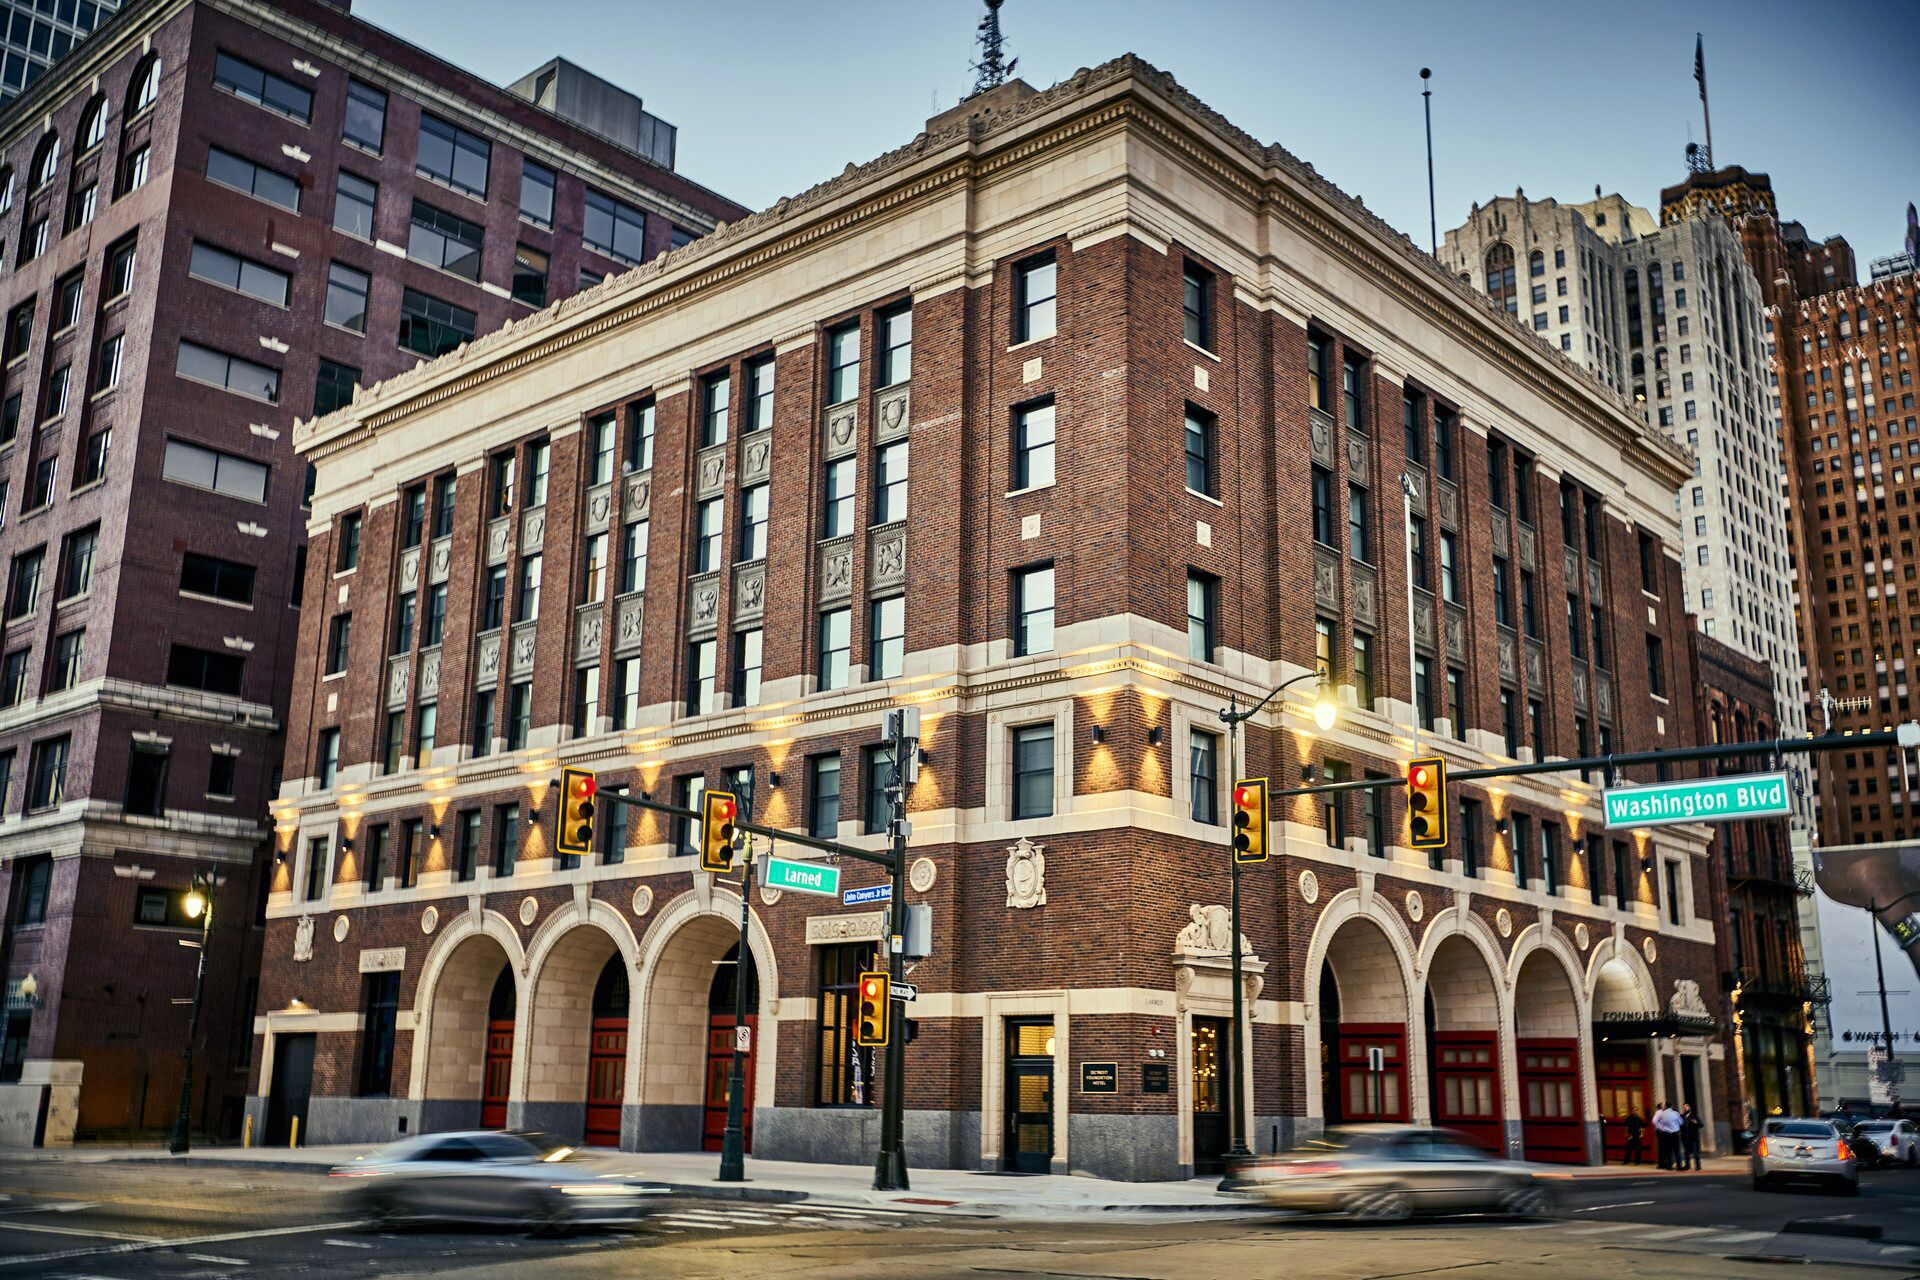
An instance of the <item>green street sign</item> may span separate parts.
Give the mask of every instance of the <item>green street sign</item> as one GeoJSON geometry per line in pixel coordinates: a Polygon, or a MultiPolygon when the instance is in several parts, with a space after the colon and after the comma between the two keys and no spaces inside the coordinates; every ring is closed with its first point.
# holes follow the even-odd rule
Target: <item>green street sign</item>
{"type": "Polygon", "coordinates": [[[840,871],[838,867],[819,862],[790,860],[770,856],[761,860],[762,883],[770,888],[837,897],[840,891],[840,871]]]}
{"type": "Polygon", "coordinates": [[[1689,781],[1609,789],[1602,792],[1606,828],[1612,829],[1783,816],[1791,814],[1791,785],[1784,771],[1766,774],[1709,778],[1689,781]]]}

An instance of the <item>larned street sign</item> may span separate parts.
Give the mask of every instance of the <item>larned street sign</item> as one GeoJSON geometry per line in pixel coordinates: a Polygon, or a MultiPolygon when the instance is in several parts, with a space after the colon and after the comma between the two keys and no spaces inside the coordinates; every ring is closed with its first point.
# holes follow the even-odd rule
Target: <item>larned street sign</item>
{"type": "Polygon", "coordinates": [[[760,863],[764,869],[764,884],[771,888],[830,896],[839,895],[840,868],[825,863],[789,860],[777,857],[767,857],[760,863]]]}
{"type": "Polygon", "coordinates": [[[1786,772],[1715,778],[1608,789],[1602,792],[1606,827],[1612,829],[1783,816],[1791,814],[1791,786],[1786,772]]]}
{"type": "Polygon", "coordinates": [[[863,888],[852,888],[845,890],[842,895],[844,904],[851,905],[891,901],[892,887],[887,883],[863,888]]]}

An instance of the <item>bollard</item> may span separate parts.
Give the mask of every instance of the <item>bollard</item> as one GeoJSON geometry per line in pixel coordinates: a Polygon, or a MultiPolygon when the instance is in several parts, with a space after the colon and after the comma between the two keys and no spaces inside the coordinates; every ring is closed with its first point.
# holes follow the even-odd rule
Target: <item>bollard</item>
{"type": "Polygon", "coordinates": [[[289,1137],[289,1148],[297,1148],[299,1144],[300,1116],[291,1117],[289,1137]]]}
{"type": "Polygon", "coordinates": [[[252,1115],[248,1115],[244,1118],[243,1127],[243,1148],[251,1148],[251,1140],[253,1135],[254,1119],[252,1115]]]}

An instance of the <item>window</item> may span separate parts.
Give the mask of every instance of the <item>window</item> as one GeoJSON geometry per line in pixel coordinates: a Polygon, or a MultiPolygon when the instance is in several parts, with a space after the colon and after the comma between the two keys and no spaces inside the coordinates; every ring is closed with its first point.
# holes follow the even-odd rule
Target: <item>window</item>
{"type": "Polygon", "coordinates": [[[1216,497],[1213,483],[1214,471],[1216,424],[1213,416],[1188,404],[1185,415],[1185,443],[1186,487],[1193,492],[1216,497]]]}
{"type": "Polygon", "coordinates": [[[855,461],[851,458],[842,458],[828,462],[825,467],[824,480],[822,538],[833,538],[852,532],[855,518],[855,461]]]}
{"type": "Polygon", "coordinates": [[[513,682],[508,691],[506,747],[510,751],[517,751],[526,747],[531,725],[531,705],[532,689],[530,681],[513,682]]]}
{"type": "Polygon", "coordinates": [[[1436,406],[1434,412],[1434,435],[1436,468],[1441,476],[1450,480],[1455,478],[1455,417],[1450,410],[1436,406]]]}
{"type": "Polygon", "coordinates": [[[23,510],[35,511],[49,504],[53,496],[59,459],[51,456],[41,458],[34,464],[23,510]]]}
{"type": "Polygon", "coordinates": [[[1050,651],[1054,643],[1055,584],[1054,567],[1050,564],[1017,571],[1013,573],[1014,655],[1019,656],[1050,651]]]}
{"type": "Polygon", "coordinates": [[[130,237],[113,246],[108,252],[104,301],[111,301],[131,293],[134,272],[137,261],[137,242],[130,237]]]}
{"type": "Polygon", "coordinates": [[[0,707],[12,707],[20,704],[26,697],[27,680],[30,649],[20,648],[6,654],[4,660],[0,665],[0,707]]]}
{"type": "Polygon", "coordinates": [[[1424,440],[1422,426],[1422,398],[1417,394],[1409,392],[1403,395],[1403,424],[1404,446],[1407,461],[1411,463],[1422,463],[1424,459],[1424,440]]]}
{"type": "Polygon", "coordinates": [[[357,568],[364,516],[361,512],[351,512],[340,517],[336,535],[336,551],[335,572],[347,572],[357,568]]]}
{"type": "Polygon", "coordinates": [[[1536,760],[1544,760],[1546,752],[1546,736],[1543,703],[1537,699],[1528,699],[1528,716],[1529,738],[1536,760]]]}
{"type": "Polygon", "coordinates": [[[70,742],[68,734],[34,743],[30,752],[25,811],[32,812],[56,807],[63,802],[70,742]]]}
{"type": "Polygon", "coordinates": [[[56,599],[63,601],[85,594],[90,590],[91,580],[98,543],[98,525],[93,525],[69,535],[63,540],[56,599]]]}
{"type": "Polygon", "coordinates": [[[1353,637],[1353,660],[1350,680],[1355,692],[1357,706],[1364,709],[1372,709],[1374,698],[1374,689],[1372,679],[1372,637],[1356,630],[1353,637]]]}
{"type": "Polygon", "coordinates": [[[423,484],[408,487],[400,497],[400,540],[403,549],[411,549],[419,545],[424,535],[426,514],[426,488],[423,484]]]}
{"type": "Polygon", "coordinates": [[[1015,266],[1014,272],[1015,311],[1013,341],[1017,343],[1051,338],[1056,333],[1056,304],[1057,264],[1052,254],[1015,266]]]}
{"type": "Polygon", "coordinates": [[[233,356],[182,339],[177,352],[176,373],[181,377],[269,403],[278,403],[280,387],[280,371],[237,356],[233,356]]]}
{"type": "Polygon", "coordinates": [[[1538,638],[1540,634],[1540,624],[1536,602],[1535,579],[1533,572],[1523,568],[1520,573],[1520,598],[1523,628],[1528,637],[1538,638]]]}
{"type": "Polygon", "coordinates": [[[299,211],[299,185],[294,178],[217,147],[209,147],[207,173],[209,180],[295,212],[299,211]]]}
{"type": "Polygon", "coordinates": [[[1670,924],[1678,925],[1682,923],[1683,900],[1681,890],[1682,865],[1678,860],[1670,859],[1665,861],[1665,903],[1670,924]]]}
{"type": "Polygon", "coordinates": [[[1567,622],[1569,635],[1569,652],[1574,659],[1583,659],[1585,655],[1585,619],[1577,593],[1569,593],[1566,599],[1567,622]]]}
{"type": "Polygon", "coordinates": [[[490,689],[476,691],[474,697],[471,738],[470,738],[472,758],[483,758],[491,754],[493,750],[495,719],[495,691],[490,689]]]}
{"type": "MultiPolygon", "coordinates": [[[[1387,855],[1387,787],[1376,786],[1365,790],[1364,798],[1365,839],[1369,856],[1384,859],[1387,855]]],[[[1384,781],[1384,775],[1369,773],[1368,779],[1384,781]]]]}
{"type": "Polygon", "coordinates": [[[336,201],[333,222],[334,230],[371,242],[374,236],[374,217],[378,189],[376,184],[343,170],[338,174],[336,186],[336,201]]]}
{"type": "MultiPolygon", "coordinates": [[[[696,775],[677,779],[675,784],[676,802],[680,807],[697,812],[702,811],[702,798],[706,789],[705,777],[696,775]]],[[[694,856],[700,852],[702,821],[695,819],[675,818],[675,826],[677,831],[676,850],[680,856],[694,856]]]]}
{"type": "Polygon", "coordinates": [[[320,416],[352,404],[361,375],[361,370],[321,357],[318,363],[314,407],[314,416],[320,416]]]}
{"type": "Polygon", "coordinates": [[[86,226],[93,221],[98,205],[98,187],[96,183],[89,183],[72,192],[68,199],[65,230],[71,232],[86,226]]]}
{"type": "Polygon", "coordinates": [[[539,554],[528,554],[521,557],[515,604],[514,621],[518,623],[532,622],[538,619],[540,612],[540,600],[542,580],[543,556],[539,554]]]}
{"type": "Polygon", "coordinates": [[[629,408],[626,450],[624,467],[629,473],[648,470],[652,467],[655,432],[655,404],[650,399],[629,408]]]}
{"type": "Polygon", "coordinates": [[[1511,690],[1503,688],[1500,693],[1500,701],[1503,742],[1506,753],[1510,756],[1517,756],[1520,744],[1516,693],[1511,690]]]}
{"type": "Polygon", "coordinates": [[[1349,550],[1354,559],[1362,563],[1373,563],[1367,491],[1363,487],[1349,483],[1348,520],[1349,550]]]}
{"type": "Polygon", "coordinates": [[[869,679],[894,679],[902,674],[904,655],[904,596],[894,596],[871,602],[869,625],[869,679]]]}
{"type": "Polygon", "coordinates": [[[1014,414],[1014,462],[1013,489],[1020,490],[1051,485],[1055,477],[1055,405],[1050,401],[1015,409],[1014,414]]]}
{"type": "Polygon", "coordinates": [[[416,167],[418,173],[481,199],[485,198],[488,182],[490,147],[486,140],[447,122],[423,113],[420,121],[416,167]]]}
{"type": "Polygon", "coordinates": [[[860,331],[857,323],[850,323],[832,330],[828,335],[828,392],[830,404],[845,403],[859,394],[861,353],[860,348],[860,331]]]}
{"type": "Polygon", "coordinates": [[[645,583],[650,521],[643,520],[628,523],[623,527],[620,579],[620,590],[622,594],[643,589],[645,583]]]}
{"type": "Polygon", "coordinates": [[[1324,335],[1309,329],[1307,340],[1307,373],[1310,408],[1330,413],[1332,407],[1329,383],[1329,370],[1330,340],[1324,335]]]}
{"type": "Polygon", "coordinates": [[[902,439],[879,447],[875,452],[875,491],[873,520],[875,524],[884,524],[905,519],[908,508],[908,487],[909,441],[902,439]]]}
{"type": "Polygon", "coordinates": [[[1457,739],[1464,739],[1467,726],[1465,695],[1465,674],[1460,668],[1449,668],[1446,676],[1451,735],[1457,739]]]}
{"type": "Polygon", "coordinates": [[[35,307],[34,299],[30,299],[14,307],[9,313],[5,347],[5,359],[9,363],[24,357],[31,347],[35,307]]]}
{"type": "Polygon", "coordinates": [[[327,323],[361,334],[366,332],[370,277],[365,273],[339,262],[332,262],[329,267],[325,317],[327,323]]]}
{"type": "Polygon", "coordinates": [[[444,639],[447,598],[447,583],[431,585],[427,590],[425,609],[422,620],[422,647],[438,646],[444,639]]]}
{"type": "Polygon", "coordinates": [[[1541,848],[1541,866],[1545,893],[1558,896],[1560,885],[1560,828],[1555,822],[1543,821],[1540,826],[1541,848]]]}
{"type": "Polygon", "coordinates": [[[493,868],[496,877],[504,877],[512,875],[517,859],[519,840],[520,808],[517,803],[495,805],[494,815],[493,868]]]}
{"type": "Polygon", "coordinates": [[[881,386],[888,387],[907,382],[911,376],[912,336],[912,313],[910,305],[904,305],[885,312],[877,317],[881,355],[881,386]]]}
{"type": "Polygon", "coordinates": [[[1365,434],[1367,425],[1364,400],[1366,387],[1367,362],[1363,357],[1351,352],[1344,352],[1342,360],[1342,381],[1345,424],[1349,431],[1365,434]]]}
{"type": "Polygon", "coordinates": [[[351,634],[351,613],[341,613],[331,619],[326,655],[325,675],[336,675],[345,671],[349,654],[351,634]]]}
{"type": "MultiPolygon", "coordinates": [[[[601,846],[603,864],[619,864],[624,862],[630,839],[630,826],[632,810],[629,806],[615,802],[609,802],[605,809],[606,820],[602,827],[601,846]]],[[[623,784],[612,789],[618,793],[625,794],[626,788],[623,784]]]]}
{"type": "Polygon", "coordinates": [[[383,149],[387,107],[387,94],[360,81],[349,78],[342,136],[347,140],[378,155],[383,149]]]}
{"type": "Polygon", "coordinates": [[[1190,735],[1190,816],[1194,821],[1212,825],[1220,824],[1218,759],[1220,735],[1194,729],[1190,735]]]}
{"type": "Polygon", "coordinates": [[[1195,661],[1212,663],[1215,659],[1217,629],[1216,616],[1217,612],[1218,580],[1209,575],[1190,571],[1187,578],[1187,632],[1189,644],[1189,657],[1195,661]]]}
{"type": "Polygon", "coordinates": [[[1050,723],[1018,727],[1012,732],[1013,780],[1012,819],[1017,820],[1050,817],[1054,811],[1054,726],[1050,723]]]}
{"type": "Polygon", "coordinates": [[[499,518],[510,514],[513,508],[513,495],[515,476],[515,457],[511,452],[495,455],[489,462],[489,491],[488,512],[489,518],[499,518]]]}
{"type": "Polygon", "coordinates": [[[875,1050],[855,1044],[858,1013],[858,982],[860,973],[880,963],[875,943],[863,942],[818,948],[820,956],[815,1105],[826,1107],[870,1107],[876,1099],[875,1050]]]}
{"type": "Polygon", "coordinates": [[[1513,626],[1513,616],[1508,561],[1503,557],[1495,556],[1492,562],[1493,585],[1495,608],[1495,621],[1502,626],[1509,627],[1513,626]]]}
{"type": "Polygon", "coordinates": [[[861,812],[863,834],[873,834],[885,831],[892,819],[891,797],[888,792],[893,772],[892,748],[890,744],[877,744],[861,748],[863,786],[861,812]]]}
{"type": "Polygon", "coordinates": [[[732,704],[738,707],[755,706],[760,701],[763,660],[763,633],[758,627],[734,633],[732,660],[732,704]]]}
{"type": "Polygon", "coordinates": [[[68,404],[68,394],[71,377],[71,365],[63,364],[51,371],[47,383],[41,421],[50,421],[63,416],[68,404]]]}
{"type": "Polygon", "coordinates": [[[15,392],[5,398],[4,408],[0,408],[0,443],[10,444],[17,438],[22,400],[20,392],[15,392]]]}
{"type": "Polygon", "coordinates": [[[124,812],[131,816],[158,817],[163,816],[169,753],[165,748],[151,748],[137,742],[133,746],[129,763],[123,802],[124,812]]]}
{"type": "Polygon", "coordinates": [[[713,639],[693,641],[688,647],[686,698],[686,715],[705,715],[715,710],[717,646],[713,639]]]}
{"type": "Polygon", "coordinates": [[[1608,666],[1604,642],[1605,633],[1604,618],[1601,606],[1595,604],[1591,609],[1592,628],[1591,633],[1594,666],[1604,669],[1608,666]]]}
{"type": "Polygon", "coordinates": [[[1657,635],[1649,634],[1646,638],[1646,651],[1649,692],[1655,697],[1665,697],[1666,686],[1662,641],[1657,635]]]}
{"type": "Polygon", "coordinates": [[[845,607],[824,612],[820,616],[818,665],[819,689],[823,691],[844,688],[849,682],[850,642],[850,610],[845,607]]]}
{"type": "Polygon", "coordinates": [[[476,313],[410,289],[403,290],[398,341],[403,348],[431,358],[445,354],[474,338],[477,322],[476,313]]]}
{"type": "Polygon", "coordinates": [[[550,261],[548,254],[523,244],[516,244],[511,292],[514,299],[526,305],[537,308],[546,306],[548,277],[550,261]]]}
{"type": "Polygon", "coordinates": [[[724,524],[724,497],[715,497],[700,502],[696,509],[696,543],[694,561],[696,574],[719,569],[722,559],[722,543],[724,524]]]}
{"type": "Polygon", "coordinates": [[[1656,542],[1649,534],[1639,533],[1637,538],[1641,585],[1644,592],[1655,596],[1659,596],[1658,555],[1656,542]]]}
{"type": "Polygon", "coordinates": [[[123,196],[144,186],[150,174],[151,160],[151,148],[149,144],[141,144],[129,151],[122,162],[120,169],[120,191],[123,196]]]}
{"type": "MultiPolygon", "coordinates": [[[[1323,815],[1323,830],[1328,847],[1345,849],[1347,837],[1346,808],[1343,793],[1329,792],[1322,795],[1323,815]]],[[[1346,781],[1347,768],[1344,762],[1326,759],[1323,763],[1323,775],[1327,782],[1346,781]]]]}
{"type": "Polygon", "coordinates": [[[176,643],[171,646],[165,681],[168,685],[235,697],[242,694],[244,667],[244,658],[234,654],[211,651],[176,643]]]}
{"type": "Polygon", "coordinates": [[[1435,728],[1435,709],[1431,659],[1423,655],[1416,655],[1414,659],[1414,680],[1417,715],[1422,728],[1430,731],[1435,728]]]}
{"type": "Polygon", "coordinates": [[[39,258],[46,250],[49,236],[46,218],[42,217],[34,220],[27,225],[21,237],[19,262],[24,265],[39,258]]]}
{"type": "Polygon", "coordinates": [[[552,170],[531,160],[523,159],[519,206],[521,216],[541,226],[550,226],[553,218],[555,199],[556,175],[552,170]]]}
{"type": "Polygon", "coordinates": [[[107,337],[100,343],[97,354],[94,390],[97,393],[118,387],[122,370],[124,339],[124,334],[114,334],[107,337]]]}
{"type": "Polygon", "coordinates": [[[107,116],[107,101],[102,97],[97,97],[91,101],[82,118],[77,134],[79,141],[76,156],[84,156],[102,143],[105,137],[107,116]]]}
{"type": "MultiPolygon", "coordinates": [[[[45,922],[52,870],[51,854],[40,854],[21,858],[14,864],[17,905],[15,921],[20,926],[40,925],[45,922]]],[[[17,1034],[10,1031],[8,1038],[12,1039],[17,1034]]],[[[14,1082],[19,1077],[10,1073],[14,1082]]]]}
{"type": "Polygon", "coordinates": [[[416,199],[413,203],[409,230],[408,257],[468,280],[479,280],[483,249],[483,228],[477,224],[416,199]]]}
{"type": "Polygon", "coordinates": [[[1412,584],[1424,590],[1429,588],[1426,522],[1425,517],[1418,515],[1410,515],[1408,521],[1409,554],[1412,584]]]}
{"type": "Polygon", "coordinates": [[[1612,847],[1613,876],[1617,908],[1625,910],[1635,895],[1629,871],[1629,854],[1628,845],[1622,841],[1614,841],[1612,847]]]}
{"type": "Polygon", "coordinates": [[[239,756],[235,752],[215,749],[210,755],[208,780],[205,794],[208,798],[221,799],[232,799],[236,792],[236,775],[239,756]]]}
{"type": "Polygon", "coordinates": [[[595,191],[586,192],[583,238],[586,245],[616,258],[636,264],[643,262],[646,218],[641,211],[595,191]]]}
{"type": "Polygon", "coordinates": [[[1207,350],[1213,350],[1213,300],[1214,280],[1211,274],[1194,264],[1188,263],[1183,270],[1183,297],[1184,337],[1187,342],[1207,350]]]}
{"type": "MultiPolygon", "coordinates": [[[[316,743],[316,778],[319,789],[324,790],[333,787],[338,767],[340,731],[335,727],[321,730],[316,743]]],[[[310,890],[308,897],[317,896],[317,890],[310,890]]]]}
{"type": "Polygon", "coordinates": [[[637,657],[615,659],[611,711],[612,729],[617,730],[632,728],[637,724],[639,705],[640,661],[637,657]]]}
{"type": "Polygon", "coordinates": [[[700,448],[708,448],[725,442],[728,436],[731,378],[725,370],[708,375],[702,379],[702,408],[700,448]]]}
{"type": "Polygon", "coordinates": [[[600,666],[594,664],[578,668],[574,676],[571,726],[574,739],[585,737],[595,732],[599,701],[600,666]]]}
{"type": "Polygon", "coordinates": [[[1333,498],[1333,473],[1327,469],[1316,465],[1311,468],[1311,489],[1313,516],[1313,534],[1315,542],[1331,547],[1337,545],[1334,527],[1333,498]]]}
{"type": "Polygon", "coordinates": [[[749,398],[747,420],[742,430],[747,433],[765,430],[771,428],[774,406],[775,362],[771,356],[747,363],[746,370],[749,398]]]}
{"type": "MultiPolygon", "coordinates": [[[[312,92],[282,77],[222,51],[216,54],[214,85],[242,99],[305,124],[310,122],[312,111],[312,92]]],[[[349,118],[351,122],[353,108],[349,105],[349,118]]],[[[385,99],[382,94],[382,113],[385,99]]]]}
{"type": "Polygon", "coordinates": [[[433,505],[430,536],[436,540],[451,536],[453,527],[457,489],[455,476],[449,474],[439,478],[434,482],[433,505]]]}
{"type": "Polygon", "coordinates": [[[11,565],[6,606],[6,621],[11,622],[32,616],[37,608],[44,562],[44,548],[37,548],[15,555],[11,565]]]}
{"type": "Polygon", "coordinates": [[[807,795],[808,833],[818,839],[831,839],[836,836],[839,822],[841,761],[837,753],[808,757],[808,786],[807,795]]]}

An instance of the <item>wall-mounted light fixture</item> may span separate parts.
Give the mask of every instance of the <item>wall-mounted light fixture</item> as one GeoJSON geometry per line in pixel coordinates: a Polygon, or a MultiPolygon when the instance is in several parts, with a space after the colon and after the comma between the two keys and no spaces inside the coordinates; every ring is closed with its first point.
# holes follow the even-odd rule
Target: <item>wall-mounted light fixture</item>
{"type": "Polygon", "coordinates": [[[1090,729],[1091,741],[1095,744],[1099,744],[1105,741],[1105,733],[1103,727],[1098,724],[1094,724],[1090,729]]]}
{"type": "Polygon", "coordinates": [[[770,771],[768,775],[769,785],[770,789],[779,789],[781,785],[781,774],[777,771],[770,771]]]}
{"type": "Polygon", "coordinates": [[[433,823],[428,827],[427,834],[428,841],[440,839],[441,833],[441,828],[438,823],[433,823]]]}
{"type": "Polygon", "coordinates": [[[1311,762],[1306,762],[1301,767],[1300,777],[1303,783],[1311,783],[1315,781],[1318,775],[1317,766],[1311,762]]]}
{"type": "Polygon", "coordinates": [[[1157,725],[1149,729],[1148,738],[1148,743],[1153,746],[1159,746],[1163,740],[1164,732],[1162,727],[1157,725]]]}

